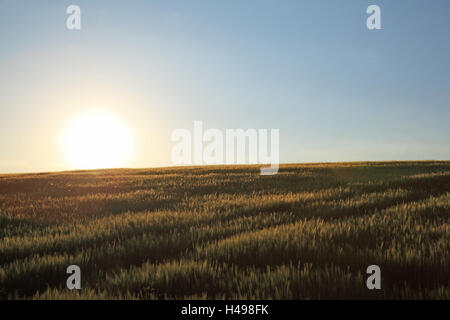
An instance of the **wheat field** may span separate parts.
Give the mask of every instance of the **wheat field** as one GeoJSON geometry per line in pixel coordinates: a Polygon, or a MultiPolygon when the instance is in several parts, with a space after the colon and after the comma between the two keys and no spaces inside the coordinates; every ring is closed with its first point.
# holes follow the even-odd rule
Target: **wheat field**
{"type": "Polygon", "coordinates": [[[395,162],[304,164],[281,165],[278,175],[261,177],[257,166],[221,166],[145,169],[123,169],[11,175],[0,175],[0,299],[450,299],[450,161],[428,161],[423,162],[395,162]],[[66,289],[66,267],[73,264],[81,266],[82,290],[66,289]],[[376,264],[381,268],[382,290],[368,290],[366,286],[366,267],[376,264]]]}

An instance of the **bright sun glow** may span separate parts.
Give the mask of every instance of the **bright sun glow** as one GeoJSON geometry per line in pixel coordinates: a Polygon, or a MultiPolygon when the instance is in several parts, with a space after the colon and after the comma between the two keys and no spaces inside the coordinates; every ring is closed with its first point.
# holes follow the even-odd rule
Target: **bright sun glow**
{"type": "Polygon", "coordinates": [[[75,169],[114,168],[126,166],[127,162],[130,158],[132,150],[132,136],[128,127],[117,118],[105,113],[97,112],[91,112],[75,118],[70,122],[63,132],[61,142],[64,153],[71,167],[75,169]]]}

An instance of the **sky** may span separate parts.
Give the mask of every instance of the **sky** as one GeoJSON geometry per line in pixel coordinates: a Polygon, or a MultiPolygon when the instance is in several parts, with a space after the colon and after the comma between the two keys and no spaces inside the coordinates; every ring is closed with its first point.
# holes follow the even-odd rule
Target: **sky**
{"type": "Polygon", "coordinates": [[[449,0],[340,0],[215,0],[166,0],[130,1],[98,0],[44,1],[0,0],[0,173],[50,171],[79,169],[67,159],[67,153],[61,145],[61,137],[74,118],[96,109],[118,118],[131,131],[133,150],[123,167],[171,166],[171,133],[178,128],[193,129],[194,121],[201,120],[206,128],[280,129],[280,163],[385,160],[450,160],[450,4],[449,0]],[[66,8],[73,3],[81,8],[81,30],[68,30],[66,8]],[[367,30],[367,7],[374,4],[381,7],[381,30],[367,30]]]}

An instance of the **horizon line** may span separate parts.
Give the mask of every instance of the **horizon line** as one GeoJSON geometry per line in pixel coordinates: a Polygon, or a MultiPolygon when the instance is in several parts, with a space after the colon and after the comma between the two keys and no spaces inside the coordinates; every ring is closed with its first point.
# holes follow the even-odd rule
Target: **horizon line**
{"type": "MultiPolygon", "coordinates": [[[[0,177],[15,175],[36,175],[53,174],[64,173],[87,172],[102,171],[115,170],[113,171],[122,170],[140,170],[163,169],[187,169],[219,167],[241,167],[245,166],[250,167],[257,167],[259,168],[271,165],[269,164],[244,164],[233,164],[189,165],[177,165],[167,166],[167,165],[147,167],[124,167],[102,168],[78,169],[61,170],[39,171],[29,171],[4,173],[0,172],[0,177]]],[[[301,162],[289,162],[279,163],[279,166],[294,165],[300,165],[341,164],[370,164],[393,163],[427,163],[425,162],[434,163],[445,163],[450,162],[450,159],[445,160],[433,159],[428,159],[426,160],[366,160],[344,161],[323,161],[301,162]]]]}

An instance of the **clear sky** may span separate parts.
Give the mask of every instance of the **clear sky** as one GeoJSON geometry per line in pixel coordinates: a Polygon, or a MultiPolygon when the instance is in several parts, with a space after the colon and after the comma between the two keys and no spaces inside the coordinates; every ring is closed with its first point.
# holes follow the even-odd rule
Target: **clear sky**
{"type": "Polygon", "coordinates": [[[98,0],[44,1],[0,0],[0,172],[17,172],[73,169],[61,151],[60,138],[71,119],[90,110],[101,110],[118,118],[132,129],[134,153],[124,166],[131,167],[171,166],[171,133],[178,128],[192,129],[194,120],[202,120],[206,128],[280,128],[280,162],[450,159],[450,0],[339,0],[201,0],[102,1],[98,0]],[[381,6],[382,30],[369,31],[366,27],[366,9],[371,3],[381,6]],[[80,5],[82,30],[71,31],[66,28],[66,8],[72,4],[80,5]]]}

